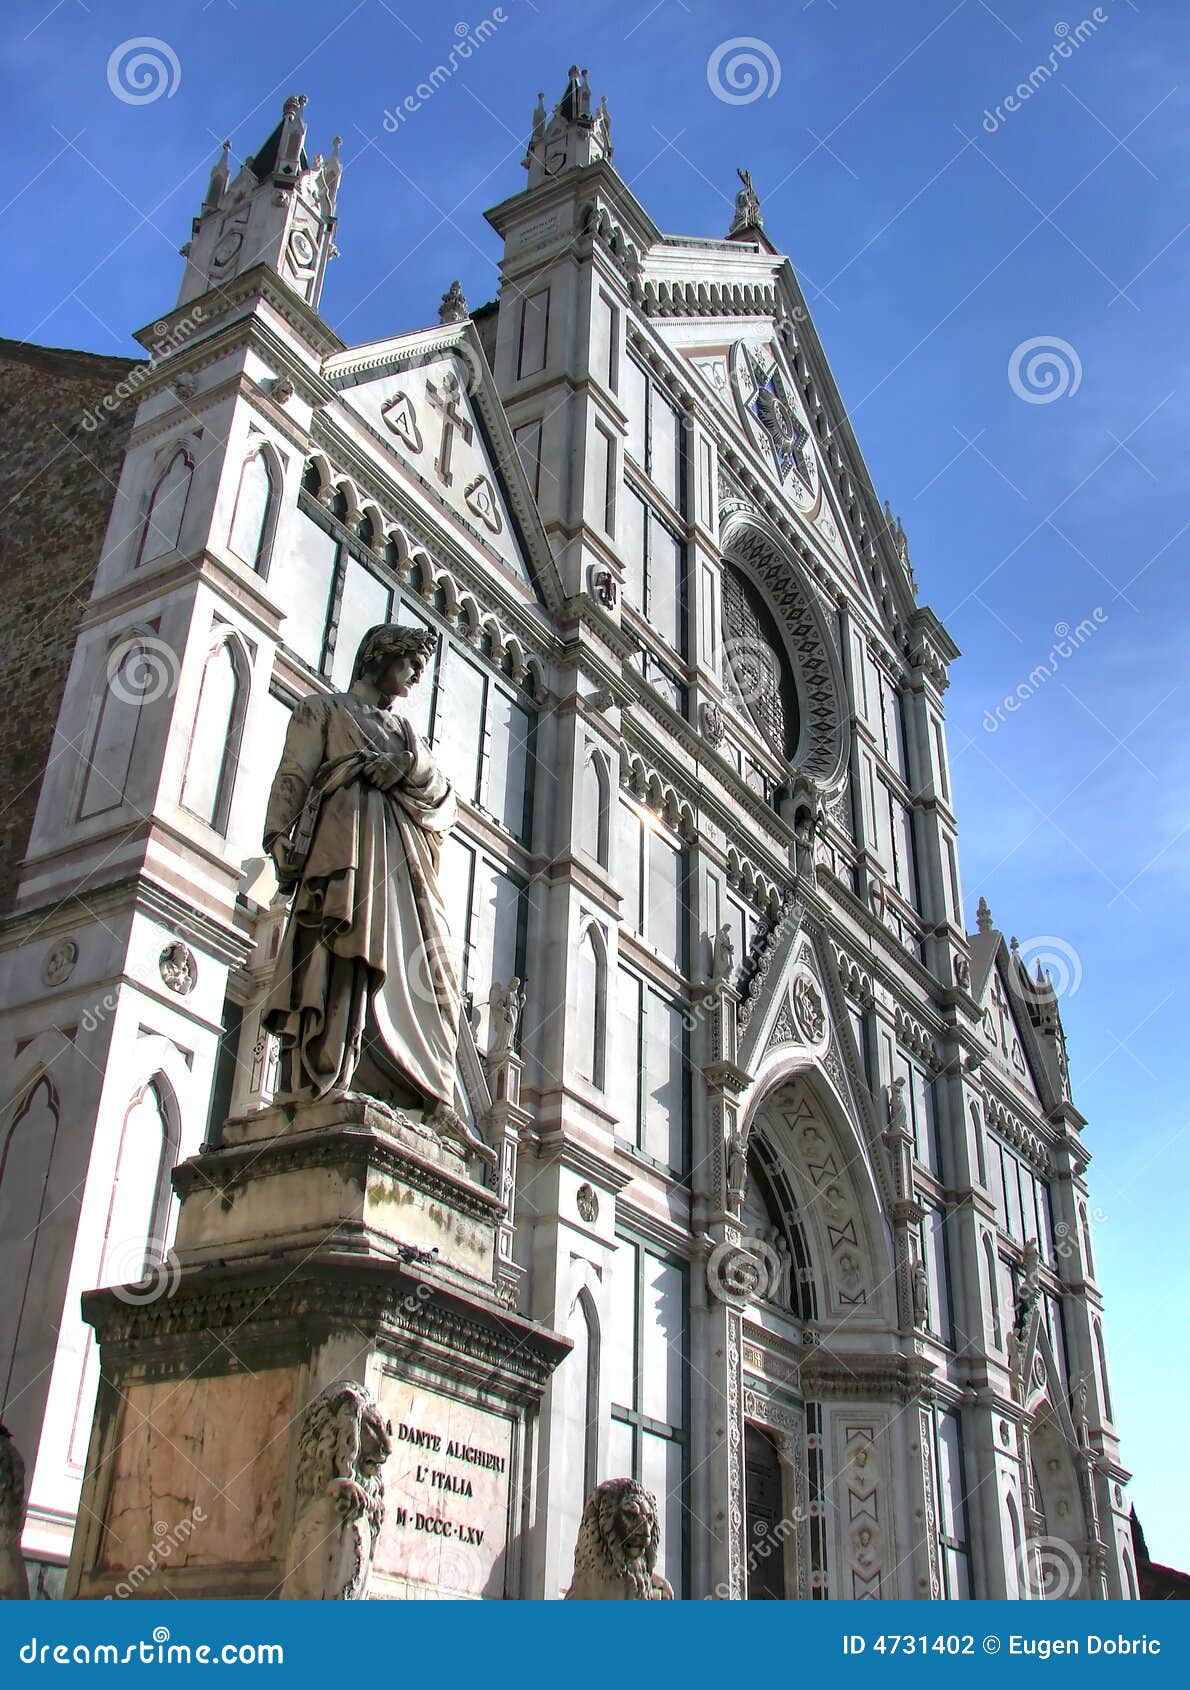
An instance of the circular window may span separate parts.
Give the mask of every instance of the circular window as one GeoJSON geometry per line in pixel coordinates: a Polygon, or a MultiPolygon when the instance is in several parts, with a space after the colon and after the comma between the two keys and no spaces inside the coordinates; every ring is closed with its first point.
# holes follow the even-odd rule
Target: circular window
{"type": "Polygon", "coordinates": [[[774,752],[823,787],[835,786],[845,777],[844,688],[840,664],[824,620],[792,554],[756,512],[722,511],[722,592],[723,682],[728,699],[747,717],[774,752]]]}

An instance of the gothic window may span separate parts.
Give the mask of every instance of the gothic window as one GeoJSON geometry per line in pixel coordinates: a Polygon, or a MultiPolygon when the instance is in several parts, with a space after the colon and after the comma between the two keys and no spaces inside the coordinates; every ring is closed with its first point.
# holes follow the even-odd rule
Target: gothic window
{"type": "Polygon", "coordinates": [[[465,996],[472,1001],[478,1018],[476,1040],[482,1049],[487,1041],[488,996],[493,981],[507,984],[514,976],[523,980],[527,889],[522,879],[505,871],[497,862],[465,843],[456,830],[443,842],[439,883],[451,921],[452,953],[465,996]]]}
{"type": "Polygon", "coordinates": [[[172,1128],[162,1080],[154,1078],[133,1097],[125,1116],[112,1179],[101,1257],[96,1282],[100,1287],[139,1279],[151,1261],[156,1259],[166,1247],[171,1197],[168,1177],[177,1152],[177,1136],[172,1128]]]}
{"type": "Polygon", "coordinates": [[[360,641],[369,628],[389,619],[393,595],[391,587],[360,559],[341,549],[338,561],[338,591],[337,614],[334,631],[334,647],[329,679],[334,690],[347,690],[351,683],[355,655],[360,641]]]}
{"type": "Polygon", "coordinates": [[[688,1442],[686,1393],[688,1272],[681,1260],[620,1236],[612,1259],[608,1356],[612,1420],[606,1477],[631,1476],[658,1498],[663,1556],[658,1568],[682,1598],[685,1588],[686,1491],[688,1442]]]}
{"type": "Polygon", "coordinates": [[[732,563],[724,562],[722,578],[723,680],[728,695],[778,757],[786,760],[794,755],[799,734],[798,699],[792,668],[773,614],[756,586],[732,563]]]}
{"type": "MultiPolygon", "coordinates": [[[[169,1174],[177,1158],[179,1144],[175,1109],[167,1106],[166,1082],[159,1075],[136,1092],[125,1113],[108,1198],[108,1207],[99,1260],[91,1282],[102,1287],[137,1281],[163,1257],[168,1241],[172,1203],[169,1174]]],[[[69,1461],[82,1467],[91,1422],[87,1407],[93,1401],[97,1383],[98,1361],[94,1336],[88,1334],[68,1450],[69,1461]]]]}
{"type": "Polygon", "coordinates": [[[920,1245],[927,1278],[928,1323],[931,1333],[949,1347],[953,1347],[945,1212],[938,1206],[927,1203],[918,1192],[918,1199],[923,1211],[920,1226],[920,1245]]]}
{"type": "Polygon", "coordinates": [[[626,451],[672,507],[682,509],[682,414],[647,370],[630,355],[625,360],[622,399],[628,422],[626,451]]]}
{"type": "Polygon", "coordinates": [[[972,1594],[970,1555],[961,1425],[958,1415],[938,1408],[935,1412],[935,1447],[938,1493],[938,1534],[944,1594],[947,1599],[969,1599],[972,1594]]]}
{"type": "Polygon", "coordinates": [[[541,489],[542,431],[542,419],[536,418],[522,425],[514,431],[514,440],[523,469],[535,500],[539,500],[541,489]]]}
{"type": "Polygon", "coordinates": [[[601,1091],[605,1085],[607,972],[606,952],[600,931],[594,921],[588,921],[579,942],[576,975],[575,1021],[574,1025],[576,1066],[579,1076],[601,1091]]]}
{"type": "Polygon", "coordinates": [[[159,643],[147,635],[123,636],[113,647],[107,659],[101,680],[102,694],[78,815],[81,821],[121,806],[134,760],[143,704],[156,698],[161,690],[163,654],[159,643]]]}
{"type": "Polygon", "coordinates": [[[990,1235],[985,1232],[982,1236],[982,1242],[988,1286],[988,1300],[991,1323],[992,1346],[997,1350],[1003,1349],[1003,1332],[1000,1312],[1000,1308],[997,1260],[993,1243],[990,1235]]]}
{"type": "Polygon", "coordinates": [[[274,472],[267,453],[263,448],[258,448],[247,456],[242,466],[229,535],[229,549],[245,563],[262,574],[266,572],[272,535],[272,519],[275,515],[274,472]]]}
{"type": "Polygon", "coordinates": [[[19,1329],[32,1280],[40,1226],[44,1215],[60,1112],[59,1096],[47,1074],[42,1073],[30,1084],[0,1129],[0,1276],[5,1292],[0,1308],[0,1357],[8,1358],[7,1378],[0,1374],[0,1399],[7,1400],[19,1329]]]}
{"type": "Polygon", "coordinates": [[[524,298],[522,305],[518,362],[518,380],[543,371],[547,361],[550,290],[546,288],[524,298]]]}
{"type": "Polygon", "coordinates": [[[660,1166],[678,1175],[685,1171],[689,1157],[688,1028],[680,1005],[644,982],[637,974],[621,965],[617,980],[616,1029],[613,1045],[616,1057],[612,1072],[618,1136],[660,1166]]]}
{"type": "Polygon", "coordinates": [[[194,460],[185,448],[179,448],[173,455],[154,487],[145,518],[137,561],[141,563],[152,561],[178,548],[194,467],[194,460]]]}
{"type": "Polygon", "coordinates": [[[588,745],[583,765],[579,799],[578,842],[580,849],[584,850],[602,866],[608,868],[611,791],[611,780],[607,760],[603,753],[588,745]]]}
{"type": "Polygon", "coordinates": [[[622,797],[617,809],[616,874],[621,896],[622,919],[629,930],[647,941],[676,968],[685,969],[685,900],[686,854],[682,848],[672,843],[649,812],[642,811],[622,797]]]}
{"type": "Polygon", "coordinates": [[[624,592],[627,602],[642,614],[653,633],[675,650],[682,647],[685,558],[682,541],[630,483],[625,483],[620,512],[620,550],[624,568],[624,592]]]}
{"type": "Polygon", "coordinates": [[[249,685],[247,667],[239,641],[227,634],[211,650],[204,665],[200,694],[182,782],[181,803],[186,810],[219,832],[226,834],[237,769],[249,685]]]}
{"type": "Polygon", "coordinates": [[[1114,1419],[1110,1394],[1102,1324],[1097,1318],[1093,1324],[1094,1336],[1098,1368],[1100,1399],[1104,1420],[1109,1423],[1114,1419]]]}
{"type": "Polygon", "coordinates": [[[338,550],[334,536],[303,509],[287,527],[287,545],[275,561],[270,574],[269,588],[283,614],[282,635],[285,645],[313,670],[319,669],[324,650],[331,593],[334,585],[338,550]]]}
{"type": "Polygon", "coordinates": [[[935,1113],[934,1083],[931,1076],[926,1069],[897,1050],[893,1058],[892,1073],[894,1078],[903,1078],[906,1082],[903,1094],[914,1138],[914,1153],[916,1160],[939,1179],[942,1173],[939,1157],[935,1113]]]}
{"type": "Polygon", "coordinates": [[[560,1446],[551,1456],[551,1470],[559,1484],[551,1487],[551,1511],[556,1507],[564,1519],[563,1542],[577,1540],[585,1501],[597,1483],[597,1456],[599,1425],[600,1326],[594,1299],[584,1284],[573,1302],[566,1330],[574,1345],[556,1373],[556,1387],[565,1405],[558,1421],[560,1446]]]}

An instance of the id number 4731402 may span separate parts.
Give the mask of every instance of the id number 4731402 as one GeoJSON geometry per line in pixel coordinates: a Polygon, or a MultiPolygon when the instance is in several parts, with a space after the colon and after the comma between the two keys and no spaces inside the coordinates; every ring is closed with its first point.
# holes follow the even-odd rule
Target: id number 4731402
{"type": "Polygon", "coordinates": [[[938,1654],[943,1655],[969,1655],[975,1653],[975,1638],[969,1634],[945,1634],[941,1635],[915,1634],[882,1634],[870,1640],[860,1635],[848,1634],[843,1636],[843,1654],[848,1655],[859,1655],[870,1649],[872,1653],[892,1655],[938,1654]]]}

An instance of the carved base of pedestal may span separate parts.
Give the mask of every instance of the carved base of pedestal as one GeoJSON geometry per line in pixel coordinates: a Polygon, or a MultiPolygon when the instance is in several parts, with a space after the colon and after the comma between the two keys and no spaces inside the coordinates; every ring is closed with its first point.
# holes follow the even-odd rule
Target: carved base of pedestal
{"type": "Polygon", "coordinates": [[[271,1109],[227,1122],[222,1144],[182,1163],[172,1177],[181,1202],[172,1270],[151,1284],[91,1291],[82,1306],[100,1341],[101,1381],[67,1590],[71,1596],[277,1597],[281,1592],[369,1588],[372,1597],[520,1595],[518,1532],[536,1408],[550,1375],[571,1344],[506,1308],[496,1278],[496,1243],[504,1202],[473,1175],[463,1150],[423,1124],[362,1096],[271,1109]],[[302,1571],[292,1534],[305,1541],[326,1495],[310,1493],[296,1448],[308,1407],[326,1386],[343,1381],[366,1388],[391,1426],[392,1448],[380,1471],[386,1498],[378,1526],[367,1509],[354,1510],[355,1536],[330,1546],[328,1565],[302,1571]],[[374,1550],[370,1587],[360,1560],[374,1550]]]}
{"type": "Polygon", "coordinates": [[[570,1343],[500,1306],[493,1291],[463,1290],[434,1266],[326,1251],[285,1250],[268,1260],[188,1265],[168,1298],[137,1306],[131,1286],[88,1293],[83,1312],[98,1332],[102,1375],[66,1595],[73,1597],[277,1598],[292,1567],[291,1532],[307,1529],[309,1509],[297,1492],[298,1439],[306,1407],[327,1384],[345,1378],[367,1386],[391,1428],[392,1452],[381,1469],[385,1496],[368,1593],[373,1597],[508,1597],[522,1595],[519,1530],[539,1397],[570,1343]]]}

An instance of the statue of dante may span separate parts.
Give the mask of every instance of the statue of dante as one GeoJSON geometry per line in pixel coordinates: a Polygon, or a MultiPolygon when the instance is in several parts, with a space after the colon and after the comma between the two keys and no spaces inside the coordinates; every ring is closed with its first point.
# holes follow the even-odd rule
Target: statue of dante
{"type": "Polygon", "coordinates": [[[408,722],[390,708],[420,680],[436,642],[431,632],[387,623],[371,628],[360,643],[348,692],[306,697],[293,714],[266,811],[264,842],[276,865],[281,888],[293,896],[262,1025],[281,1039],[282,1095],[297,1099],[360,1092],[396,1108],[421,1107],[426,1118],[458,1126],[453,1107],[461,995],[438,877],[441,842],[456,820],[454,790],[408,722]]]}

